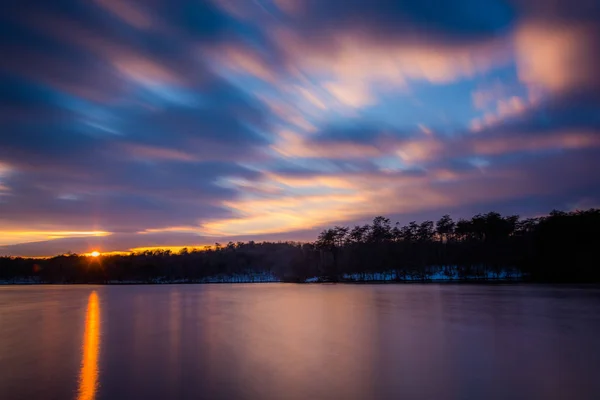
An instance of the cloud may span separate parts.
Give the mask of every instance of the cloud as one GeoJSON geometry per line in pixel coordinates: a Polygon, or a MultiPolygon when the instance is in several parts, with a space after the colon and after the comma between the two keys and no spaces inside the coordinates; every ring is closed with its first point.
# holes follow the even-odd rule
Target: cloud
{"type": "Polygon", "coordinates": [[[514,34],[515,47],[519,78],[532,87],[540,87],[554,93],[572,91],[593,87],[597,89],[600,84],[600,79],[595,72],[600,64],[599,52],[600,46],[598,17],[600,16],[600,7],[597,2],[582,0],[574,2],[561,0],[550,2],[535,0],[522,1],[522,10],[523,16],[514,34]]]}
{"type": "Polygon", "coordinates": [[[217,46],[210,48],[206,51],[206,55],[213,58],[220,68],[229,68],[236,72],[246,74],[257,77],[268,82],[274,82],[278,79],[276,68],[269,64],[267,55],[259,52],[247,44],[233,42],[229,43],[221,43],[217,46]]]}
{"type": "Polygon", "coordinates": [[[279,31],[275,36],[280,48],[284,50],[287,63],[312,75],[331,76],[322,84],[324,88],[329,91],[340,101],[353,107],[358,107],[371,104],[376,100],[372,91],[395,87],[401,89],[406,87],[409,81],[420,80],[436,83],[444,83],[473,76],[507,61],[506,45],[502,40],[470,44],[445,46],[439,45],[424,46],[422,42],[399,39],[394,43],[378,43],[367,37],[361,36],[360,32],[334,32],[330,34],[335,38],[327,41],[331,45],[308,42],[305,37],[288,31],[279,31]]]}
{"type": "Polygon", "coordinates": [[[385,138],[377,133],[358,131],[359,135],[366,134],[363,138],[350,136],[352,132],[342,131],[343,137],[335,137],[341,132],[335,130],[331,131],[322,132],[318,135],[311,136],[303,135],[290,131],[281,131],[279,134],[279,140],[272,145],[273,149],[285,157],[300,158],[316,158],[339,159],[365,158],[378,157],[391,149],[383,149],[383,141],[385,138]]]}
{"type": "Polygon", "coordinates": [[[491,83],[479,86],[476,90],[471,93],[473,104],[476,109],[485,110],[489,105],[493,105],[497,102],[507,97],[510,93],[510,87],[498,80],[496,80],[491,83]]]}
{"type": "Polygon", "coordinates": [[[101,237],[110,235],[110,232],[98,231],[91,231],[87,232],[83,231],[12,231],[3,231],[3,236],[0,240],[0,246],[16,242],[24,242],[37,241],[47,239],[53,240],[54,239],[59,239],[69,237],[101,237]]]}
{"type": "Polygon", "coordinates": [[[374,99],[366,85],[360,83],[352,85],[345,85],[338,83],[327,83],[324,85],[327,90],[341,102],[349,106],[357,108],[365,106],[373,103],[375,99],[374,99]]]}
{"type": "Polygon", "coordinates": [[[533,197],[541,205],[592,204],[600,198],[596,173],[599,148],[600,116],[597,1],[461,0],[456,2],[387,0],[330,2],[315,0],[269,0],[242,2],[228,0],[174,1],[59,0],[51,2],[34,0],[12,4],[0,17],[2,25],[0,74],[0,222],[6,252],[36,254],[67,250],[88,251],[91,245],[112,251],[154,245],[189,245],[233,238],[308,238],[326,225],[370,219],[374,214],[416,215],[512,206],[533,197]],[[109,236],[92,236],[84,232],[107,232],[109,236]]]}
{"type": "Polygon", "coordinates": [[[331,111],[334,105],[356,109],[375,106],[379,100],[378,92],[407,91],[411,83],[423,81],[440,84],[468,79],[510,62],[512,47],[511,38],[503,34],[513,25],[513,10],[502,1],[490,1],[482,8],[477,2],[465,0],[458,6],[446,6],[438,4],[419,5],[413,2],[376,1],[372,2],[353,1],[326,5],[318,1],[283,1],[270,4],[255,5],[255,12],[248,12],[249,4],[235,9],[230,1],[218,1],[224,10],[243,21],[260,27],[259,40],[241,41],[234,45],[217,43],[212,49],[212,55],[230,69],[242,75],[249,75],[272,83],[280,90],[291,82],[296,91],[318,110],[331,111]]]}
{"type": "Polygon", "coordinates": [[[596,73],[597,60],[598,38],[599,29],[595,26],[588,26],[577,24],[572,26],[540,23],[535,22],[525,24],[517,30],[515,39],[519,77],[523,82],[534,87],[539,86],[552,92],[558,92],[577,89],[590,85],[597,87],[600,81],[596,73]]]}
{"type": "Polygon", "coordinates": [[[497,120],[483,127],[476,136],[465,130],[450,136],[433,131],[400,131],[377,124],[360,128],[327,129],[308,135],[285,132],[274,146],[288,159],[336,160],[340,163],[354,163],[355,168],[325,172],[321,168],[305,170],[304,174],[292,171],[263,175],[266,182],[283,187],[276,198],[240,198],[227,205],[238,216],[207,225],[216,232],[228,233],[232,230],[251,233],[255,229],[293,231],[298,229],[364,219],[377,214],[411,214],[464,208],[467,204],[480,209],[482,204],[506,204],[533,195],[545,204],[559,204],[551,199],[579,199],[582,193],[589,193],[598,182],[593,172],[600,149],[600,121],[597,116],[598,104],[591,96],[585,94],[554,96],[541,102],[525,104],[520,97],[495,99],[497,120]],[[286,217],[295,206],[312,216],[302,224],[301,220],[286,217]],[[365,166],[354,161],[372,162],[385,159],[385,167],[365,166]],[[333,203],[325,203],[326,198],[332,199],[333,203]]]}
{"type": "Polygon", "coordinates": [[[498,99],[496,102],[496,106],[495,110],[485,112],[482,117],[474,118],[471,122],[470,126],[472,131],[477,132],[481,131],[485,127],[490,127],[509,119],[515,118],[522,114],[533,105],[531,99],[524,99],[518,96],[510,96],[512,97],[498,99]]]}
{"type": "Polygon", "coordinates": [[[492,155],[519,152],[541,151],[555,149],[559,149],[564,150],[600,147],[600,136],[595,132],[591,131],[589,132],[559,132],[543,135],[526,137],[502,137],[477,140],[472,140],[472,146],[475,154],[480,155],[492,155]]]}
{"type": "Polygon", "coordinates": [[[124,21],[139,29],[146,29],[152,26],[152,16],[138,4],[134,3],[126,2],[115,0],[95,0],[96,3],[107,10],[120,18],[124,21]]]}
{"type": "Polygon", "coordinates": [[[8,35],[3,36],[0,46],[4,53],[12,54],[0,61],[0,70],[48,85],[58,90],[95,101],[122,101],[137,91],[138,85],[146,88],[161,85],[183,87],[194,87],[208,79],[206,66],[198,59],[197,48],[214,43],[215,39],[226,32],[227,17],[209,2],[202,1],[187,5],[185,1],[123,2],[105,0],[83,3],[67,0],[48,2],[34,0],[13,5],[2,17],[8,35]],[[107,14],[117,17],[113,20],[106,18],[107,14]],[[142,38],[138,29],[143,29],[142,38]]]}
{"type": "Polygon", "coordinates": [[[369,2],[358,0],[351,0],[342,4],[325,4],[318,0],[289,0],[275,2],[290,17],[289,22],[296,23],[294,27],[305,32],[312,31],[316,37],[328,29],[340,30],[353,28],[362,31],[370,37],[384,39],[389,36],[403,36],[420,34],[424,39],[435,39],[439,41],[448,41],[493,36],[510,26],[514,17],[514,10],[504,1],[487,1],[483,4],[474,0],[468,0],[453,4],[444,4],[431,0],[416,3],[409,1],[376,0],[369,2]]]}
{"type": "Polygon", "coordinates": [[[459,5],[444,6],[436,2],[435,6],[410,2],[377,1],[368,3],[359,1],[331,4],[315,1],[300,2],[289,1],[278,4],[286,16],[282,25],[270,29],[271,37],[279,50],[286,65],[310,75],[322,77],[322,86],[328,90],[340,101],[352,107],[362,107],[377,102],[374,91],[394,88],[403,89],[412,81],[422,80],[435,83],[443,83],[474,76],[509,61],[510,41],[499,34],[508,29],[512,23],[512,10],[502,2],[490,1],[483,7],[476,2],[464,1],[459,5]]]}
{"type": "Polygon", "coordinates": [[[239,199],[228,204],[236,217],[207,223],[206,227],[210,233],[227,235],[233,232],[248,234],[263,232],[288,232],[351,221],[364,220],[378,214],[411,214],[453,209],[467,205],[474,207],[484,204],[525,198],[534,195],[546,199],[559,194],[563,195],[583,189],[588,190],[597,182],[586,170],[597,163],[593,157],[599,153],[581,149],[582,153],[557,154],[547,157],[532,159],[523,158],[512,164],[497,164],[483,170],[473,167],[464,170],[432,169],[423,174],[417,175],[400,172],[380,172],[324,175],[319,174],[307,175],[302,179],[296,176],[290,177],[281,176],[268,178],[277,182],[289,184],[292,188],[306,187],[323,194],[300,196],[292,192],[274,199],[239,199]],[[545,174],[548,167],[564,181],[554,181],[545,174]],[[567,161],[574,164],[562,170],[555,166],[567,161]],[[293,212],[297,209],[303,209],[302,217],[293,212]],[[579,157],[584,157],[584,163],[574,162],[579,157]],[[311,218],[303,218],[305,214],[311,218]]]}
{"type": "Polygon", "coordinates": [[[3,166],[1,181],[2,205],[0,213],[4,236],[12,242],[36,240],[53,236],[53,232],[134,232],[177,224],[194,225],[204,219],[230,216],[223,203],[239,194],[219,183],[225,179],[251,179],[256,173],[238,163],[260,160],[269,140],[258,132],[267,128],[264,109],[241,90],[211,72],[196,47],[213,45],[207,39],[220,35],[222,26],[211,25],[216,21],[223,22],[228,18],[210,4],[189,5],[186,16],[169,6],[161,13],[162,3],[119,3],[105,0],[87,4],[64,1],[41,3],[31,9],[18,4],[2,17],[6,30],[15,34],[2,39],[0,46],[11,54],[0,62],[3,104],[10,105],[10,112],[1,114],[0,161],[3,166]],[[218,18],[203,26],[195,26],[211,13],[218,18]]]}

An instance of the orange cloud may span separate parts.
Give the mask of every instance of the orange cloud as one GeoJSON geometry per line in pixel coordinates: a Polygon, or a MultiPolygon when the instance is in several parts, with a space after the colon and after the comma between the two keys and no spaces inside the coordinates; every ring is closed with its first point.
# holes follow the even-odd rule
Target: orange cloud
{"type": "Polygon", "coordinates": [[[402,143],[398,146],[398,150],[396,150],[396,154],[405,162],[410,164],[433,159],[444,149],[444,144],[440,141],[433,137],[429,136],[427,138],[410,140],[402,143]]]}
{"type": "Polygon", "coordinates": [[[248,199],[224,203],[228,207],[237,213],[240,217],[208,222],[203,225],[206,234],[216,236],[275,233],[306,229],[335,221],[343,220],[358,215],[357,210],[367,200],[365,195],[357,193],[350,193],[346,194],[334,194],[303,196],[285,196],[275,199],[264,198],[256,199],[248,199]]]}
{"type": "Polygon", "coordinates": [[[433,159],[444,150],[444,143],[433,135],[432,131],[423,126],[420,130],[426,134],[407,139],[381,134],[374,138],[372,142],[365,143],[348,141],[314,141],[312,137],[301,135],[295,132],[285,130],[278,133],[278,141],[270,147],[274,150],[285,157],[296,158],[356,159],[366,159],[392,155],[398,156],[404,163],[412,164],[433,159]]]}
{"type": "Polygon", "coordinates": [[[113,65],[116,69],[127,77],[133,80],[141,83],[150,84],[160,83],[175,84],[179,85],[183,83],[178,75],[166,67],[150,59],[138,54],[122,51],[122,49],[114,48],[107,53],[113,65]]]}
{"type": "Polygon", "coordinates": [[[521,25],[515,32],[515,46],[518,74],[521,81],[533,87],[541,87],[554,92],[559,92],[578,87],[584,87],[593,82],[594,84],[599,82],[595,64],[589,60],[596,54],[594,44],[597,40],[597,30],[584,24],[574,25],[568,25],[557,23],[531,21],[521,25]]]}
{"type": "MultiPolygon", "coordinates": [[[[362,172],[338,174],[320,174],[300,176],[266,173],[262,176],[264,181],[277,185],[284,185],[284,191],[277,198],[261,196],[253,196],[223,203],[238,215],[234,218],[210,221],[204,224],[205,234],[219,236],[288,232],[308,229],[342,221],[398,210],[398,205],[409,208],[423,205],[423,199],[416,197],[426,196],[424,187],[415,192],[412,188],[426,184],[429,177],[399,173],[379,172],[362,172]],[[320,193],[316,194],[299,195],[295,189],[320,193]]],[[[443,201],[443,194],[428,193],[429,199],[436,202],[443,201]]],[[[437,172],[431,178],[438,179],[437,172]]]]}
{"type": "Polygon", "coordinates": [[[275,29],[272,37],[286,55],[289,65],[306,73],[334,77],[322,85],[327,89],[339,100],[353,106],[368,104],[373,101],[369,88],[378,84],[386,88],[395,87],[404,87],[408,80],[424,80],[435,83],[445,83],[464,77],[469,77],[489,69],[494,66],[508,62],[510,55],[509,42],[504,40],[496,40],[473,45],[440,45],[408,40],[393,42],[378,42],[351,31],[333,32],[328,45],[321,45],[308,42],[288,29],[275,29]]]}
{"type": "Polygon", "coordinates": [[[193,233],[195,232],[199,232],[199,227],[189,226],[177,226],[173,227],[157,228],[146,229],[142,231],[136,232],[139,234],[147,234],[167,232],[189,232],[193,233]]]}
{"type": "Polygon", "coordinates": [[[351,107],[358,108],[374,103],[375,99],[366,85],[362,83],[350,84],[344,84],[337,82],[330,82],[323,85],[325,89],[343,104],[351,107]]]}
{"type": "Polygon", "coordinates": [[[282,184],[286,186],[295,188],[326,187],[332,189],[352,189],[357,188],[351,182],[343,177],[332,175],[323,174],[323,175],[304,177],[305,176],[290,176],[266,172],[264,175],[267,180],[278,184],[282,184]]]}
{"type": "Polygon", "coordinates": [[[413,175],[400,172],[393,173],[380,171],[367,173],[319,174],[302,177],[291,177],[268,174],[265,179],[284,182],[294,188],[312,187],[325,194],[300,196],[289,192],[276,198],[246,198],[224,203],[238,215],[234,218],[211,221],[203,225],[207,234],[217,236],[288,232],[302,230],[370,217],[379,214],[420,212],[431,209],[444,208],[490,200],[497,200],[535,193],[537,188],[528,181],[528,177],[516,171],[486,171],[485,175],[476,169],[459,173],[444,169],[434,169],[423,175],[413,175]],[[470,190],[475,186],[482,190],[470,190]],[[447,182],[452,182],[452,186],[447,186],[447,182]]]}

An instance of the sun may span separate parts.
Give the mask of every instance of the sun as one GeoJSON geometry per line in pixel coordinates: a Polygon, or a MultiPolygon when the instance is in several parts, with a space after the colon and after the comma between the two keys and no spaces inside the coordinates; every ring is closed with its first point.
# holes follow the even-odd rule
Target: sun
{"type": "Polygon", "coordinates": [[[97,257],[101,254],[97,251],[94,251],[89,254],[93,257],[97,257]]]}

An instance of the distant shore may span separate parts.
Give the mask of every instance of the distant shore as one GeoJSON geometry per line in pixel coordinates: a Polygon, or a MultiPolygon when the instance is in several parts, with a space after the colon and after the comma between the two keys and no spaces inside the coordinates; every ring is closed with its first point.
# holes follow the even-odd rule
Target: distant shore
{"type": "Polygon", "coordinates": [[[600,245],[600,210],[590,209],[585,211],[562,212],[555,210],[544,216],[522,219],[517,215],[505,216],[492,212],[454,221],[449,215],[444,215],[436,222],[429,220],[418,223],[414,221],[402,226],[382,216],[375,217],[372,223],[360,226],[336,226],[322,231],[313,243],[285,242],[230,242],[223,245],[218,243],[203,250],[182,248],[177,254],[168,249],[157,249],[131,253],[127,255],[103,253],[97,249],[82,255],[69,252],[46,259],[0,257],[0,281],[8,284],[63,283],[140,284],[186,283],[244,283],[267,282],[314,283],[396,283],[429,282],[435,283],[456,282],[481,283],[518,281],[568,283],[600,283],[597,250],[600,245]]]}
{"type": "Polygon", "coordinates": [[[306,285],[319,284],[428,284],[426,283],[445,284],[459,283],[462,284],[495,284],[526,283],[531,281],[522,277],[516,278],[500,278],[478,279],[429,279],[419,280],[415,279],[397,280],[388,279],[370,280],[354,280],[350,279],[335,281],[324,279],[309,279],[302,281],[268,280],[256,280],[220,279],[195,281],[179,279],[173,280],[152,280],[148,281],[138,280],[130,280],[116,281],[116,280],[92,282],[50,282],[34,280],[0,280],[0,286],[28,285],[152,285],[175,284],[246,284],[285,283],[306,285]]]}

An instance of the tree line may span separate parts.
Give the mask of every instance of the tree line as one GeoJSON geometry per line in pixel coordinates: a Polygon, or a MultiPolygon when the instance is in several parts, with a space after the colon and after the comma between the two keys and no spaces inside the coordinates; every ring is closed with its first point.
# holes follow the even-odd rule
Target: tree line
{"type": "Polygon", "coordinates": [[[285,242],[233,242],[204,249],[184,249],[177,253],[166,250],[145,251],[126,255],[106,255],[95,258],[73,254],[65,254],[45,259],[35,259],[15,257],[0,257],[0,281],[24,281],[53,283],[196,282],[245,282],[277,280],[290,282],[325,281],[335,282],[384,280],[399,281],[461,280],[466,281],[513,280],[517,279],[538,282],[600,282],[600,209],[570,212],[554,211],[542,217],[522,219],[516,215],[504,216],[495,212],[474,215],[471,219],[454,220],[447,214],[435,221],[412,222],[402,226],[382,216],[375,217],[371,224],[352,226],[336,226],[322,231],[313,243],[285,242]]]}

